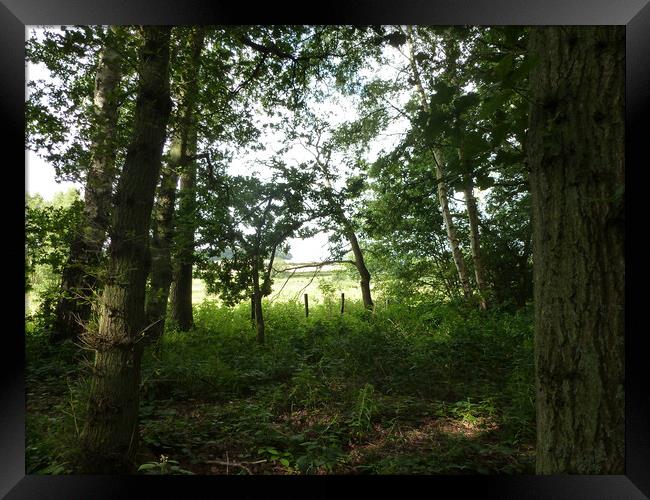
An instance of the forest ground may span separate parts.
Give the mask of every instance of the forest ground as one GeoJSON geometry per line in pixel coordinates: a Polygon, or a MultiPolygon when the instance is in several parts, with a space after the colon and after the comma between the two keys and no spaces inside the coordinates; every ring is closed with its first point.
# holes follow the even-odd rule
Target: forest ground
{"type": "MultiPolygon", "coordinates": [[[[358,301],[346,301],[346,312],[341,316],[338,289],[340,281],[324,280],[320,297],[310,297],[310,315],[306,319],[302,302],[276,301],[266,307],[267,344],[257,346],[250,319],[250,303],[231,308],[206,300],[195,306],[195,329],[187,334],[169,328],[158,352],[148,348],[143,359],[140,417],[140,473],[251,474],[455,474],[534,473],[534,444],[535,438],[531,312],[477,311],[458,304],[439,304],[417,299],[388,304],[378,299],[374,314],[364,310],[358,301]]],[[[88,367],[92,355],[70,342],[55,348],[28,322],[26,383],[27,387],[27,472],[45,474],[74,473],[78,435],[84,422],[88,367]]]]}

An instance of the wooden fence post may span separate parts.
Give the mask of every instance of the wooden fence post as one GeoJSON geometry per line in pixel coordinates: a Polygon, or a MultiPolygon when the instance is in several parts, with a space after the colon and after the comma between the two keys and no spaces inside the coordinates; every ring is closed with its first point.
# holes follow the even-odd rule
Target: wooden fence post
{"type": "Polygon", "coordinates": [[[306,292],[304,295],[305,312],[305,316],[308,317],[309,313],[308,295],[306,292]]]}
{"type": "Polygon", "coordinates": [[[345,297],[344,293],[341,293],[341,314],[345,313],[344,312],[345,302],[345,297]]]}

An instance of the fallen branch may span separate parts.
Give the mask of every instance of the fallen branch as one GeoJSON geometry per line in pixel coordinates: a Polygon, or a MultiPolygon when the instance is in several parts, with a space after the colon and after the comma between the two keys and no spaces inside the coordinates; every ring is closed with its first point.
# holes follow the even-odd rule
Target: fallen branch
{"type": "Polygon", "coordinates": [[[251,471],[245,464],[249,465],[263,463],[268,461],[264,459],[256,461],[248,462],[236,462],[217,460],[209,460],[205,461],[206,464],[210,464],[223,465],[227,467],[234,466],[239,467],[247,471],[249,475],[254,475],[251,471]]]}

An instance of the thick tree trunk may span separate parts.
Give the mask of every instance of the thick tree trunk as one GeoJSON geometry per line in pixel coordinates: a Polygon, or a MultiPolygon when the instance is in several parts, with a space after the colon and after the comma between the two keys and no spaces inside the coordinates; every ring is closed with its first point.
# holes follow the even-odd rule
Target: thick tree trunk
{"type": "Polygon", "coordinates": [[[584,474],[624,474],[624,235],[622,190],[624,186],[624,88],[625,28],[621,26],[595,27],[562,27],[531,28],[528,50],[540,60],[530,75],[531,101],[528,146],[533,217],[533,236],[536,370],[537,382],[537,472],[541,474],[569,473],[584,474]]]}
{"type": "Polygon", "coordinates": [[[91,314],[93,298],[93,294],[99,286],[98,273],[102,257],[102,247],[106,238],[111,205],[112,184],[115,177],[115,130],[118,118],[118,93],[121,76],[122,57],[115,47],[119,42],[121,27],[111,27],[108,32],[106,43],[100,54],[95,83],[92,123],[93,138],[91,146],[92,157],[90,166],[87,172],[84,190],[84,216],[75,238],[71,245],[69,256],[62,273],[61,295],[56,308],[52,340],[57,341],[69,338],[76,339],[81,335],[91,314]]]}
{"type": "Polygon", "coordinates": [[[476,199],[474,195],[474,185],[472,177],[470,175],[466,180],[464,192],[469,222],[470,239],[470,243],[477,287],[479,292],[479,300],[480,308],[484,310],[487,309],[487,293],[488,293],[480,247],[479,219],[476,199]]]}
{"type": "MultiPolygon", "coordinates": [[[[151,326],[151,341],[159,340],[163,333],[168,301],[174,272],[171,256],[173,240],[173,219],[178,179],[178,173],[188,164],[189,149],[196,146],[189,142],[197,138],[192,136],[196,121],[195,112],[198,89],[198,74],[200,67],[200,57],[203,43],[202,28],[196,28],[190,40],[191,50],[183,64],[182,79],[180,83],[179,108],[180,118],[178,128],[174,136],[170,150],[170,163],[163,171],[157,203],[154,212],[154,227],[151,248],[152,260],[150,293],[147,298],[147,321],[151,326]]],[[[187,331],[192,324],[191,305],[191,264],[189,270],[189,295],[186,290],[180,292],[183,297],[189,296],[189,315],[186,311],[187,302],[174,295],[177,301],[182,303],[185,310],[175,316],[187,331]]],[[[179,283],[188,284],[187,277],[180,279],[179,283]]]]}
{"type": "MultiPolygon", "coordinates": [[[[463,294],[466,299],[470,299],[472,295],[470,284],[462,253],[460,248],[455,226],[453,222],[449,208],[448,197],[448,187],[445,181],[442,152],[434,148],[433,152],[436,174],[438,197],[448,239],[452,252],[454,263],[457,270],[463,294]]],[[[420,98],[423,111],[430,114],[430,107],[421,80],[415,57],[413,46],[413,30],[411,26],[407,26],[407,39],[409,51],[409,60],[415,83],[420,98]]]]}
{"type": "Polygon", "coordinates": [[[132,459],[137,449],[140,365],[142,346],[141,340],[144,320],[145,285],[148,254],[148,238],[155,187],[160,171],[162,151],[171,105],[169,94],[169,27],[144,27],[139,74],[139,87],[131,142],[128,148],[124,167],[118,183],[109,252],[109,271],[102,295],[99,328],[97,332],[87,332],[83,339],[96,353],[90,388],[88,417],[81,438],[83,472],[104,473],[124,473],[132,470],[132,459]]]}

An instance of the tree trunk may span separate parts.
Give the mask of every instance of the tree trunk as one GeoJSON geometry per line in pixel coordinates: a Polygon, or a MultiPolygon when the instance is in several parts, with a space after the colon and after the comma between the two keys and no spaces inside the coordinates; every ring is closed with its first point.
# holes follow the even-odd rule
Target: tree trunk
{"type": "Polygon", "coordinates": [[[329,176],[329,173],[326,165],[320,164],[322,170],[324,175],[329,194],[326,195],[335,216],[343,227],[343,231],[351,246],[355,261],[355,266],[359,272],[363,303],[365,308],[373,310],[374,306],[371,295],[370,284],[371,275],[365,264],[364,257],[353,227],[346,215],[342,207],[336,201],[332,195],[333,189],[329,176]]]}
{"type": "Polygon", "coordinates": [[[470,236],[470,243],[477,287],[479,292],[479,300],[480,308],[484,310],[487,309],[487,294],[488,292],[480,249],[479,217],[476,199],[474,195],[474,185],[472,177],[468,176],[464,189],[464,193],[468,215],[470,236]]]}
{"type": "Polygon", "coordinates": [[[91,314],[93,298],[93,293],[99,287],[98,269],[102,260],[102,247],[106,238],[111,205],[112,184],[116,175],[115,168],[116,147],[115,140],[115,130],[118,118],[118,93],[121,77],[122,56],[114,47],[118,45],[122,27],[111,27],[108,32],[106,43],[100,53],[95,82],[92,124],[91,164],[87,172],[84,193],[84,212],[82,222],[75,238],[71,244],[70,252],[62,273],[61,295],[56,307],[52,340],[75,339],[81,335],[91,314]]]}
{"type": "MultiPolygon", "coordinates": [[[[181,62],[184,66],[180,83],[179,108],[180,117],[178,129],[174,136],[170,150],[170,163],[163,171],[157,203],[154,212],[154,228],[151,248],[152,260],[150,293],[147,298],[147,320],[151,327],[151,341],[159,340],[163,333],[168,301],[174,272],[171,257],[171,252],[173,241],[173,219],[179,171],[188,164],[188,148],[196,147],[189,142],[197,139],[191,136],[196,121],[195,112],[198,89],[198,76],[203,38],[196,35],[202,28],[196,28],[190,41],[191,51],[186,60],[181,62]]],[[[192,323],[191,306],[191,264],[189,270],[189,315],[184,311],[178,315],[181,324],[189,329],[192,323]]],[[[187,279],[181,278],[180,283],[187,283],[187,279]]],[[[186,308],[186,302],[179,299],[186,308]]],[[[187,291],[180,294],[186,297],[187,291]]]]}
{"type": "MultiPolygon", "coordinates": [[[[182,176],[179,195],[179,205],[177,221],[177,252],[174,265],[174,276],[171,290],[172,316],[180,331],[189,331],[193,325],[192,298],[192,275],[194,251],[195,209],[195,179],[196,173],[194,161],[187,161],[182,176]]],[[[191,154],[195,151],[192,147],[191,154]]]]}
{"type": "MultiPolygon", "coordinates": [[[[448,189],[444,176],[444,171],[442,158],[442,154],[439,150],[434,148],[433,152],[436,174],[438,197],[449,243],[452,250],[453,259],[458,273],[463,294],[466,299],[470,299],[472,295],[471,289],[462,253],[460,249],[456,230],[450,213],[447,193],[448,189]]],[[[409,60],[415,83],[421,102],[422,109],[427,113],[430,113],[430,107],[421,80],[415,57],[412,40],[413,36],[413,30],[411,26],[407,26],[407,40],[409,51],[409,60]]]]}
{"type": "Polygon", "coordinates": [[[150,327],[147,336],[150,343],[159,341],[163,333],[170,287],[173,277],[173,268],[171,258],[171,251],[173,236],[173,217],[178,176],[174,168],[180,156],[181,145],[177,139],[172,143],[170,165],[164,168],[158,192],[158,198],[154,208],[153,229],[151,244],[151,280],[150,289],[146,299],[146,311],[147,323],[150,327]]]}
{"type": "Polygon", "coordinates": [[[531,28],[528,50],[540,60],[530,75],[531,102],[528,143],[533,219],[533,234],[536,374],[537,382],[537,473],[624,474],[624,250],[623,198],[624,180],[624,86],[625,28],[621,26],[595,27],[562,27],[531,28]]]}
{"type": "MultiPolygon", "coordinates": [[[[180,331],[189,331],[193,325],[192,300],[192,273],[194,253],[195,210],[196,198],[195,186],[196,182],[196,165],[194,159],[184,162],[183,172],[181,178],[179,196],[179,206],[177,214],[176,234],[177,250],[174,266],[174,276],[171,290],[172,316],[180,331]]],[[[195,130],[190,139],[192,143],[188,145],[188,155],[195,155],[196,135],[195,130]]]]}
{"type": "MultiPolygon", "coordinates": [[[[171,294],[172,298],[172,317],[181,331],[189,331],[193,325],[192,302],[192,270],[194,258],[194,240],[196,208],[196,161],[192,159],[184,161],[181,177],[181,183],[179,195],[179,206],[177,220],[177,253],[174,268],[174,277],[171,294]]],[[[192,57],[196,64],[194,76],[195,85],[198,73],[200,56],[204,41],[205,32],[204,28],[197,28],[193,33],[191,43],[192,57]]],[[[188,124],[187,152],[189,156],[195,156],[197,145],[197,133],[196,124],[191,120],[188,124]]]]}
{"type": "Polygon", "coordinates": [[[362,251],[360,247],[355,233],[349,221],[345,220],[346,230],[346,235],[351,245],[355,260],[356,267],[360,276],[360,283],[362,294],[362,298],[365,308],[369,309],[373,309],[374,305],[371,297],[370,282],[371,276],[365,264],[362,251]]]}
{"type": "Polygon", "coordinates": [[[255,323],[257,335],[257,341],[260,345],[265,343],[265,326],[262,307],[262,291],[260,286],[259,271],[259,264],[257,254],[254,258],[253,269],[253,287],[254,293],[253,298],[255,314],[255,323]]]}
{"type": "Polygon", "coordinates": [[[138,419],[141,348],[141,339],[144,319],[145,285],[148,254],[148,240],[155,186],[160,172],[162,151],[171,105],[169,94],[169,49],[170,27],[142,27],[144,41],[140,50],[139,87],[131,141],[127,151],[124,167],[118,183],[109,252],[109,271],[102,295],[99,328],[97,332],[87,332],[82,339],[96,351],[94,368],[91,377],[88,418],[81,436],[82,472],[105,473],[123,473],[132,471],[132,461],[138,445],[138,419]]]}
{"type": "Polygon", "coordinates": [[[444,179],[444,173],[442,167],[440,152],[434,151],[434,158],[436,165],[436,171],[438,198],[440,204],[444,222],[448,241],[452,250],[452,254],[455,266],[458,274],[462,292],[466,300],[472,298],[472,293],[468,276],[463,256],[460,247],[455,226],[450,212],[447,191],[447,185],[444,179]]]}

